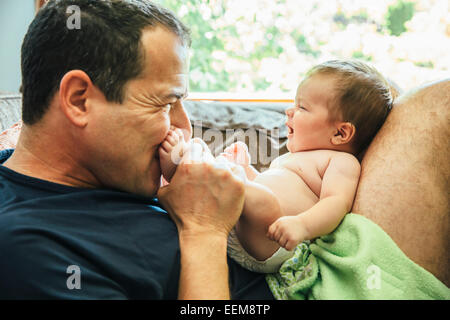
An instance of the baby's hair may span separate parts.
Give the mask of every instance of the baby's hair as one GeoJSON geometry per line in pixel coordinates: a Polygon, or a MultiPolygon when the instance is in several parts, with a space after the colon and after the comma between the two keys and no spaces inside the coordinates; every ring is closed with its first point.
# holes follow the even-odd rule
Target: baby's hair
{"type": "Polygon", "coordinates": [[[330,104],[330,113],[332,120],[339,120],[352,123],[356,129],[356,133],[351,144],[357,156],[366,149],[383,124],[393,106],[393,101],[398,92],[390,86],[387,80],[374,68],[365,63],[355,60],[331,60],[313,67],[307,74],[304,81],[309,78],[316,75],[329,75],[335,77],[334,99],[330,104]]]}

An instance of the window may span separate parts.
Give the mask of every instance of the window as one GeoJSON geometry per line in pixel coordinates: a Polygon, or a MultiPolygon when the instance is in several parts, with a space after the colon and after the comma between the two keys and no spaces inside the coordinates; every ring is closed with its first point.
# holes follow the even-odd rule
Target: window
{"type": "Polygon", "coordinates": [[[191,28],[193,39],[190,79],[190,92],[201,92],[253,94],[253,96],[292,97],[299,82],[307,70],[317,63],[336,58],[354,58],[368,61],[387,77],[404,89],[409,89],[425,82],[449,77],[450,59],[450,17],[448,0],[381,0],[377,1],[365,0],[313,0],[307,1],[287,0],[160,0],[158,2],[171,9],[191,28]]]}

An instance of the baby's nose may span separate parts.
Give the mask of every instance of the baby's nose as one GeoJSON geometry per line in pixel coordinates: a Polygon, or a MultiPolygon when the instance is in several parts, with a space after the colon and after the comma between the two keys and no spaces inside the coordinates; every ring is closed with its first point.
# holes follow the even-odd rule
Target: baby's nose
{"type": "Polygon", "coordinates": [[[294,108],[292,107],[290,108],[289,108],[285,110],[285,114],[289,117],[292,117],[293,112],[294,108]]]}

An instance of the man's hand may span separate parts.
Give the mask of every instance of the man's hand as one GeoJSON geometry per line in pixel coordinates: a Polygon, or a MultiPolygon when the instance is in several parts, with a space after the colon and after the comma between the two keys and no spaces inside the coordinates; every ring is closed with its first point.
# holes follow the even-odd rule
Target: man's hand
{"type": "Polygon", "coordinates": [[[229,299],[228,268],[226,255],[227,239],[229,233],[236,223],[242,211],[244,202],[244,182],[234,175],[225,166],[217,166],[209,152],[204,145],[197,143],[192,143],[177,169],[169,185],[161,188],[158,192],[158,198],[173,220],[178,228],[181,256],[181,266],[179,288],[179,299],[229,299]]]}
{"type": "Polygon", "coordinates": [[[279,245],[289,251],[293,250],[300,243],[308,239],[308,233],[306,228],[304,224],[299,216],[285,216],[278,219],[269,227],[267,235],[269,239],[278,242],[279,245]]]}
{"type": "Polygon", "coordinates": [[[242,181],[234,176],[229,169],[222,167],[216,167],[213,160],[208,151],[204,150],[204,146],[198,143],[192,143],[190,148],[184,156],[173,177],[170,185],[161,188],[158,192],[158,198],[176,224],[180,233],[196,235],[200,233],[209,233],[226,237],[239,218],[243,207],[244,199],[244,185],[242,181]]]}

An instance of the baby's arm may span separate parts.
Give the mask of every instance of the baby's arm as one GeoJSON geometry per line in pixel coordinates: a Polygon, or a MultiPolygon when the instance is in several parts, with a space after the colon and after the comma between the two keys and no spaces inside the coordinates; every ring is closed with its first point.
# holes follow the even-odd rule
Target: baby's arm
{"type": "Polygon", "coordinates": [[[338,153],[331,158],[323,177],[320,196],[320,200],[311,208],[296,216],[289,216],[281,217],[270,226],[267,236],[271,239],[278,242],[278,244],[288,250],[292,250],[301,242],[305,240],[310,240],[331,233],[339,224],[344,217],[351,209],[355,196],[360,174],[360,165],[357,159],[350,154],[344,153],[338,153]]]}

